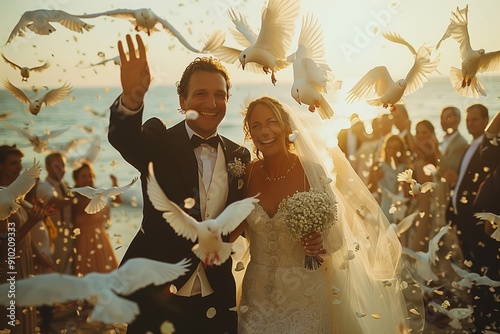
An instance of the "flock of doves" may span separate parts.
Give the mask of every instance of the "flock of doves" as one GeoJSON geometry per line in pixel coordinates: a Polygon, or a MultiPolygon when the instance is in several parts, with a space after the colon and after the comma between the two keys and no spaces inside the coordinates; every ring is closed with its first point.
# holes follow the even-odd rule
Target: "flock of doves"
{"type": "MultiPolygon", "coordinates": [[[[60,10],[37,10],[25,12],[10,34],[7,43],[24,36],[26,28],[39,35],[47,35],[57,31],[51,22],[56,22],[73,31],[82,33],[94,27],[82,20],[110,16],[129,20],[138,32],[143,31],[149,35],[162,29],[172,34],[185,47],[195,53],[210,53],[227,63],[239,63],[243,69],[271,75],[271,83],[276,84],[276,72],[292,64],[294,79],[290,94],[300,104],[307,105],[310,112],[317,110],[323,119],[331,118],[334,113],[325,97],[328,89],[341,89],[341,81],[336,81],[331,69],[324,58],[323,32],[318,20],[310,14],[303,18],[297,49],[292,54],[286,55],[292,43],[295,22],[299,15],[300,4],[298,0],[270,0],[263,10],[260,31],[256,33],[249,25],[245,16],[230,7],[228,14],[235,27],[231,32],[242,49],[225,46],[225,33],[218,30],[213,33],[202,49],[195,48],[167,21],[148,9],[118,9],[94,14],[72,15],[60,10]]],[[[110,323],[130,322],[140,312],[136,304],[119,296],[129,294],[149,284],[159,285],[174,280],[188,271],[189,261],[185,259],[173,265],[140,258],[131,260],[118,269],[108,274],[89,274],[81,278],[56,273],[37,276],[16,282],[17,288],[16,302],[18,306],[42,305],[84,298],[95,306],[89,320],[110,323]]],[[[450,36],[460,44],[461,68],[451,68],[450,75],[451,83],[460,95],[472,97],[485,96],[485,87],[475,74],[500,69],[500,51],[472,50],[468,33],[468,7],[453,12],[448,28],[435,48],[424,45],[416,49],[395,32],[383,32],[383,36],[390,41],[406,46],[416,60],[404,79],[394,81],[385,66],[378,66],[368,71],[348,93],[348,102],[365,99],[370,105],[393,109],[395,104],[404,103],[402,97],[413,93],[422,87],[439,63],[439,55],[432,59],[432,53],[450,36]]],[[[207,265],[220,265],[231,256],[231,244],[223,242],[221,238],[236,228],[252,210],[258,199],[251,197],[231,204],[215,219],[199,222],[185,213],[178,205],[168,199],[156,180],[151,164],[147,181],[147,193],[155,208],[163,213],[163,217],[179,235],[198,243],[193,248],[193,252],[207,265]]],[[[34,185],[41,171],[36,160],[32,167],[26,170],[8,187],[0,190],[0,219],[7,219],[19,209],[25,195],[34,185]]],[[[49,90],[42,96],[32,100],[21,90],[5,79],[4,86],[16,98],[29,106],[29,112],[37,116],[43,105],[50,107],[65,99],[71,93],[71,85],[65,84],[60,88],[49,90]]],[[[435,279],[431,266],[435,261],[439,241],[448,229],[446,225],[430,242],[428,253],[404,251],[415,259],[415,271],[425,280],[435,279]]],[[[129,185],[107,189],[75,188],[71,190],[93,199],[86,208],[87,213],[99,212],[106,204],[106,199],[128,190],[136,181],[136,177],[129,185]]],[[[499,287],[499,283],[458,268],[454,268],[463,279],[460,284],[486,284],[499,287]]],[[[433,185],[415,183],[410,170],[400,174],[397,179],[409,183],[413,197],[432,189],[433,185]]],[[[51,63],[31,68],[19,66],[2,54],[3,59],[22,74],[22,81],[27,81],[31,73],[46,70],[51,63]]],[[[454,313],[436,304],[437,308],[451,318],[462,319],[470,315],[470,310],[458,310],[454,313]]],[[[0,304],[7,305],[8,283],[0,286],[0,304]]],[[[495,224],[500,223],[500,217],[480,217],[495,224]]],[[[119,56],[101,62],[112,61],[119,66],[119,56]]],[[[409,224],[401,222],[398,233],[409,224]]]]}

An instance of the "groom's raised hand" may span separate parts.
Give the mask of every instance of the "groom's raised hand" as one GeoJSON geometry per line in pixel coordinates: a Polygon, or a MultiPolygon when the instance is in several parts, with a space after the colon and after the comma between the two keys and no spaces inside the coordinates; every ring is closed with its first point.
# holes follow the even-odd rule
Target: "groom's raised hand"
{"type": "Polygon", "coordinates": [[[122,103],[125,108],[132,110],[138,110],[143,104],[144,97],[149,87],[151,78],[146,53],[146,49],[140,36],[136,34],[136,38],[138,49],[136,50],[131,36],[127,33],[126,38],[128,48],[128,52],[125,52],[121,41],[118,42],[118,48],[121,64],[120,71],[122,90],[123,88],[122,99],[122,103]]]}

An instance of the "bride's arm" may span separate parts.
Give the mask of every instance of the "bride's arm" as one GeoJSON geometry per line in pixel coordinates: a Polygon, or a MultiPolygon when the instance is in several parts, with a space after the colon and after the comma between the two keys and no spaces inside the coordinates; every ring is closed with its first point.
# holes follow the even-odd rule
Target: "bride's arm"
{"type": "Polygon", "coordinates": [[[247,223],[245,219],[235,230],[234,230],[230,233],[230,237],[229,242],[233,243],[239,236],[243,234],[244,231],[247,226],[247,223]]]}

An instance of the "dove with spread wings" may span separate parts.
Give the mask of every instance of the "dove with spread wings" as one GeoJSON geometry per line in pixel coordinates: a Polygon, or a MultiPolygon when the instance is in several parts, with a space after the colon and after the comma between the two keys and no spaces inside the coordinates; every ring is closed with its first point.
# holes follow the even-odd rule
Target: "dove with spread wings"
{"type": "Polygon", "coordinates": [[[136,176],[129,184],[121,187],[103,188],[99,188],[97,189],[89,186],[72,188],[70,192],[74,193],[78,193],[92,200],[88,204],[84,209],[86,213],[90,214],[94,214],[100,211],[107,206],[107,199],[119,195],[132,187],[138,179],[136,176]]]}
{"type": "Polygon", "coordinates": [[[38,9],[40,10],[27,11],[22,15],[19,21],[10,34],[6,44],[10,43],[15,36],[24,36],[24,32],[27,28],[39,35],[48,35],[57,29],[48,22],[56,22],[73,31],[81,33],[85,30],[89,31],[93,26],[86,23],[75,16],[61,10],[56,10],[38,9]]]}
{"type": "Polygon", "coordinates": [[[64,129],[56,130],[45,130],[44,134],[38,135],[17,127],[10,123],[4,120],[4,124],[9,128],[17,132],[21,136],[30,142],[35,152],[40,153],[44,152],[48,148],[49,140],[54,138],[60,135],[69,129],[69,127],[64,129]]]}
{"type": "Polygon", "coordinates": [[[440,60],[439,56],[432,60],[430,58],[430,53],[428,47],[422,45],[417,51],[406,41],[399,35],[395,33],[383,33],[383,36],[390,41],[407,46],[415,58],[414,63],[412,67],[404,79],[394,81],[385,66],[377,66],[366,73],[355,85],[349,92],[347,98],[347,102],[353,102],[362,99],[368,99],[367,103],[374,106],[382,106],[385,108],[390,107],[391,112],[395,111],[397,103],[404,103],[402,97],[413,93],[422,87],[424,83],[428,80],[427,76],[435,70],[440,60]],[[375,100],[370,98],[376,96],[375,100]]]}
{"type": "Polygon", "coordinates": [[[274,85],[276,81],[275,73],[291,64],[287,59],[287,53],[292,41],[295,27],[294,23],[299,14],[300,8],[300,0],[295,0],[291,1],[287,0],[270,0],[267,6],[263,9],[261,20],[261,28],[259,34],[256,34],[242,14],[237,12],[232,8],[229,9],[229,16],[231,20],[235,25],[237,31],[233,31],[233,35],[236,41],[245,48],[243,50],[225,46],[221,46],[211,52],[218,58],[229,63],[235,63],[239,61],[244,71],[246,68],[253,72],[260,73],[262,69],[266,74],[271,73],[271,81],[274,85]]]}
{"type": "Polygon", "coordinates": [[[234,202],[227,207],[217,218],[209,219],[199,222],[184,211],[167,197],[156,180],[152,163],[150,162],[148,167],[149,173],[147,180],[147,193],[151,202],[156,210],[163,212],[163,217],[174,230],[179,235],[194,242],[198,239],[198,243],[193,246],[192,249],[196,256],[202,260],[205,266],[220,265],[230,257],[233,244],[222,241],[221,234],[226,235],[233,231],[250,213],[254,209],[255,205],[259,200],[254,197],[247,198],[234,202]]]}
{"type": "Polygon", "coordinates": [[[470,272],[463,269],[454,263],[451,263],[452,269],[456,272],[458,276],[462,278],[460,281],[454,282],[456,286],[457,285],[470,288],[474,282],[477,285],[485,285],[493,287],[500,287],[500,281],[496,281],[491,279],[485,275],[481,276],[480,274],[474,272],[470,272]]]}
{"type": "Polygon", "coordinates": [[[42,96],[37,98],[33,100],[28,97],[23,91],[15,86],[7,79],[5,79],[4,84],[5,88],[15,97],[20,101],[28,105],[28,111],[32,114],[36,116],[41,110],[43,104],[48,107],[52,106],[58,103],[66,98],[70,94],[72,90],[70,85],[66,84],[58,88],[50,90],[42,96]]]}
{"type": "Polygon", "coordinates": [[[486,96],[485,87],[483,83],[476,77],[477,73],[489,72],[493,71],[500,70],[500,50],[491,52],[487,52],[483,49],[474,50],[471,46],[468,28],[468,5],[462,9],[457,8],[456,12],[452,12],[452,16],[448,27],[443,36],[436,46],[437,50],[441,43],[451,36],[455,40],[460,44],[461,69],[451,67],[450,72],[450,79],[454,88],[460,95],[468,97],[477,98],[481,96],[486,96]]]}
{"type": "Polygon", "coordinates": [[[156,26],[159,24],[168,32],[176,38],[189,50],[196,53],[207,53],[221,46],[225,40],[225,34],[219,30],[215,31],[205,44],[205,46],[201,50],[194,47],[185,39],[180,32],[176,29],[165,19],[160,17],[148,8],[142,8],[138,9],[118,9],[91,14],[79,15],[76,17],[83,18],[95,18],[101,16],[109,16],[126,19],[134,25],[136,31],[145,31],[149,36],[151,32],[160,31],[156,26]]]}
{"type": "Polygon", "coordinates": [[[433,182],[426,182],[422,184],[419,183],[412,177],[413,173],[413,169],[408,169],[404,171],[397,174],[397,181],[409,183],[410,187],[409,194],[416,198],[417,198],[420,193],[425,193],[437,187],[437,183],[433,182]]]}
{"type": "MultiPolygon", "coordinates": [[[[323,95],[327,93],[327,87],[334,79],[332,71],[323,58],[324,54],[323,33],[318,21],[312,15],[308,15],[303,19],[301,31],[296,52],[287,58],[293,62],[294,81],[291,90],[291,95],[299,104],[303,103],[309,105],[309,111],[314,112],[317,107],[320,115],[323,119],[330,119],[333,115],[333,110],[323,95]]],[[[332,88],[339,89],[342,83],[337,80],[332,88]]]]}
{"type": "MultiPolygon", "coordinates": [[[[76,300],[85,300],[94,306],[88,321],[99,321],[107,324],[132,322],[139,313],[139,308],[136,303],[120,296],[126,296],[151,284],[160,285],[174,280],[186,273],[190,264],[188,259],[184,259],[174,264],[166,263],[145,258],[133,258],[128,260],[117,269],[109,273],[90,273],[82,277],[56,273],[44,274],[16,281],[16,306],[32,306],[51,305],[76,300]]],[[[9,293],[10,283],[0,284],[0,304],[6,306],[10,303],[9,293]]]]}
{"type": "Polygon", "coordinates": [[[7,187],[0,189],[0,220],[3,220],[18,211],[21,206],[19,202],[23,199],[26,194],[32,189],[40,175],[41,169],[37,161],[34,160],[33,166],[27,169],[23,172],[7,187]]]}
{"type": "Polygon", "coordinates": [[[450,224],[442,227],[439,231],[429,242],[428,248],[427,252],[417,251],[416,252],[409,248],[403,246],[403,253],[413,259],[414,263],[415,263],[413,267],[416,271],[417,275],[427,281],[435,280],[439,279],[438,278],[431,267],[435,265],[435,260],[439,260],[437,256],[437,252],[440,248],[439,243],[441,239],[449,230],[450,224]]]}
{"type": "Polygon", "coordinates": [[[29,77],[31,72],[40,72],[46,69],[50,66],[50,62],[47,61],[43,64],[39,66],[31,67],[17,65],[17,64],[7,58],[2,54],[2,56],[6,63],[7,63],[13,68],[20,71],[21,77],[22,75],[22,80],[23,82],[27,81],[29,77]]]}

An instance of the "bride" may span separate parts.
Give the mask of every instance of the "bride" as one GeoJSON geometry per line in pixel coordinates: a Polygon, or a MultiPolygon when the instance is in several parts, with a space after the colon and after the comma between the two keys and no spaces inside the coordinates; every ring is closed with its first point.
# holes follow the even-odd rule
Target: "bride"
{"type": "Polygon", "coordinates": [[[396,333],[405,331],[411,327],[402,288],[404,284],[400,277],[402,263],[400,258],[401,248],[397,237],[370,193],[359,179],[352,179],[356,175],[337,146],[329,160],[335,164],[330,174],[323,165],[324,158],[319,153],[326,153],[326,146],[310,138],[307,130],[320,131],[318,125],[305,124],[305,117],[314,119],[315,114],[307,115],[286,109],[277,99],[265,96],[250,102],[245,114],[244,125],[245,136],[253,142],[256,159],[246,164],[246,196],[258,195],[260,201],[236,233],[245,229],[245,238],[251,243],[246,258],[251,258],[246,267],[241,288],[241,298],[238,309],[239,316],[238,333],[396,333]],[[296,239],[290,229],[290,221],[297,218],[292,213],[302,209],[288,199],[295,194],[313,196],[313,191],[327,194],[330,202],[311,211],[321,212],[325,207],[335,207],[336,212],[327,231],[323,232],[323,265],[318,269],[304,268],[305,251],[303,241],[296,239]]]}

